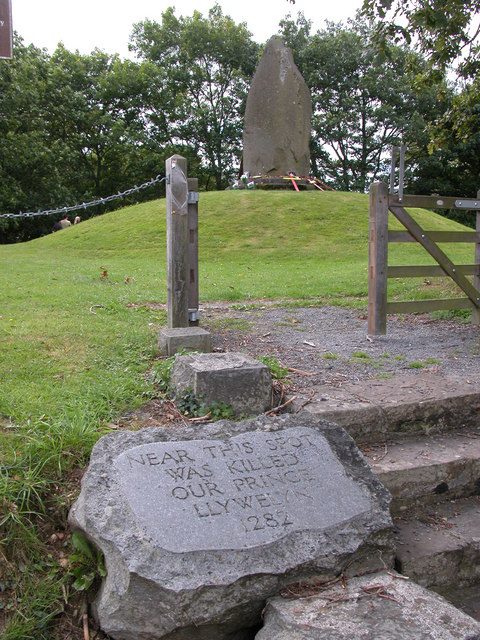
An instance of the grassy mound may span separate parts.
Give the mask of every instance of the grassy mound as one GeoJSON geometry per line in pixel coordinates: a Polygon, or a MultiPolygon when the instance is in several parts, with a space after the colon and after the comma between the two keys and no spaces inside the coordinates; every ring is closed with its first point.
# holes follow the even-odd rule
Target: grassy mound
{"type": "MultiPolygon", "coordinates": [[[[165,238],[165,202],[154,201],[113,212],[44,238],[18,245],[0,246],[0,288],[3,297],[0,312],[0,534],[6,564],[5,574],[15,575],[10,604],[19,611],[2,636],[6,640],[54,638],[47,622],[62,603],[62,590],[70,580],[58,560],[46,554],[42,531],[63,524],[69,501],[65,496],[65,477],[87,461],[92,446],[111,418],[146,401],[153,393],[153,382],[145,375],[155,355],[157,330],[165,322],[165,313],[152,303],[165,302],[166,291],[165,238]]],[[[201,194],[200,207],[200,300],[291,299],[300,304],[347,304],[365,307],[367,290],[368,197],[360,194],[324,192],[233,191],[201,194]]],[[[399,280],[391,283],[390,297],[408,299],[452,295],[452,286],[444,281],[432,285],[420,281],[399,280]]],[[[415,246],[399,245],[392,248],[391,261],[398,264],[428,264],[432,261],[415,246]]],[[[464,227],[427,211],[417,211],[414,216],[425,228],[457,230],[464,227]]],[[[474,249],[457,245],[452,256],[461,263],[471,263],[474,249]]],[[[0,564],[0,582],[5,578],[0,564]]]]}
{"type": "MultiPolygon", "coordinates": [[[[242,191],[202,193],[200,204],[200,258],[201,296],[203,300],[289,297],[298,299],[314,297],[339,299],[367,295],[368,197],[362,194],[334,192],[242,191]]],[[[61,286],[66,279],[79,285],[90,284],[103,268],[107,270],[111,281],[120,282],[126,277],[135,278],[135,286],[130,288],[131,300],[165,300],[165,213],[163,201],[155,201],[126,208],[85,222],[63,233],[51,235],[25,244],[0,248],[0,256],[5,256],[17,263],[27,260],[35,272],[41,271],[57,278],[57,286],[61,286]]],[[[416,219],[427,228],[450,230],[463,229],[461,225],[433,213],[419,210],[415,214],[416,219]]],[[[392,262],[431,262],[423,251],[407,244],[392,248],[392,262]]],[[[468,248],[456,248],[456,256],[468,259],[468,248]]],[[[397,224],[392,224],[392,228],[402,228],[397,224]]]]}

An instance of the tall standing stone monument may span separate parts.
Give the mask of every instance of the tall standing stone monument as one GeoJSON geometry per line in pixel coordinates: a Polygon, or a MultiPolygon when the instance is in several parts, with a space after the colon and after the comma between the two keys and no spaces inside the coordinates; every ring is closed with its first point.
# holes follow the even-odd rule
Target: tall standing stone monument
{"type": "Polygon", "coordinates": [[[301,176],[309,175],[310,167],[310,153],[309,149],[312,109],[310,92],[300,72],[294,62],[291,51],[279,36],[273,36],[268,42],[254,76],[247,100],[243,138],[243,170],[251,175],[274,176],[284,176],[291,172],[301,176]]]}

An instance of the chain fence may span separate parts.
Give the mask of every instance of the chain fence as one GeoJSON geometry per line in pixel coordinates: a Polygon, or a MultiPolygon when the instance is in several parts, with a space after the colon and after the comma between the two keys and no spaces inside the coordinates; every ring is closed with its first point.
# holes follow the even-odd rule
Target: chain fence
{"type": "Polygon", "coordinates": [[[39,216],[59,214],[60,213],[64,214],[87,209],[88,208],[108,203],[117,199],[124,198],[154,185],[162,183],[167,178],[157,175],[156,177],[139,185],[113,195],[98,198],[88,202],[75,205],[33,212],[27,212],[0,214],[0,218],[29,218],[39,216]]]}

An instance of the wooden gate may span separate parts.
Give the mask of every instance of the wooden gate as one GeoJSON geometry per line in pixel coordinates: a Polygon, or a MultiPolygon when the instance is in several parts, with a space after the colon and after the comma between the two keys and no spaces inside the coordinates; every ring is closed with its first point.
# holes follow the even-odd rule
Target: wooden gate
{"type": "Polygon", "coordinates": [[[431,196],[390,194],[386,184],[379,182],[372,184],[370,191],[368,294],[368,334],[373,335],[386,335],[386,318],[388,314],[423,312],[453,309],[472,309],[472,322],[480,325],[480,190],[477,194],[477,199],[431,196]],[[445,275],[450,277],[467,296],[461,298],[398,302],[387,302],[387,286],[388,278],[409,277],[440,277],[445,275]],[[407,211],[405,207],[415,207],[431,209],[476,210],[476,230],[468,231],[433,231],[423,229],[407,211]],[[392,242],[415,242],[422,246],[438,265],[406,266],[388,266],[388,244],[392,242]],[[464,243],[470,242],[475,244],[474,264],[455,265],[436,243],[464,243]],[[388,211],[405,227],[405,231],[388,230],[388,211]],[[473,283],[468,279],[468,275],[473,275],[473,283]]]}

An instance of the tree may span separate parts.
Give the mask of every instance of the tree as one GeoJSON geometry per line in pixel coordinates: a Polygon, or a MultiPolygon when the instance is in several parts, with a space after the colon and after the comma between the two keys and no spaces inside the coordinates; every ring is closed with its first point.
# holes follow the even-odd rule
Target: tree
{"type": "MultiPolygon", "coordinates": [[[[165,103],[158,103],[149,115],[150,122],[163,122],[172,144],[180,144],[192,146],[195,153],[200,156],[207,175],[213,177],[217,189],[224,188],[239,161],[241,150],[242,120],[249,84],[257,62],[259,47],[251,38],[245,24],[235,24],[231,18],[223,14],[219,5],[215,5],[204,18],[197,10],[191,17],[177,17],[173,8],[167,9],[162,15],[161,23],[148,20],[136,25],[132,36],[131,47],[143,60],[153,62],[163,70],[165,86],[175,99],[165,107],[165,103]]],[[[154,129],[152,139],[157,134],[154,129]]]]}
{"type": "MultiPolygon", "coordinates": [[[[163,78],[157,66],[149,62],[137,63],[96,51],[88,55],[70,52],[60,45],[52,56],[32,46],[26,47],[17,39],[14,61],[0,61],[0,207],[1,213],[43,209],[75,204],[121,191],[163,172],[169,142],[168,133],[160,122],[149,121],[152,99],[157,107],[159,103],[170,99],[163,88],[163,78]],[[155,129],[155,143],[148,134],[147,128],[155,129]]],[[[54,222],[51,217],[40,217],[25,219],[1,220],[2,241],[22,240],[49,232],[54,222]]],[[[153,193],[143,192],[138,197],[152,197],[153,193]]],[[[84,215],[90,215],[96,211],[89,209],[84,215]]]]}
{"type": "Polygon", "coordinates": [[[449,167],[447,191],[438,191],[462,197],[468,196],[475,197],[480,187],[480,81],[475,79],[452,97],[449,107],[435,123],[431,130],[430,148],[432,152],[432,159],[440,155],[443,160],[443,173],[446,173],[445,167],[449,167]]]}
{"type": "Polygon", "coordinates": [[[429,121],[444,109],[444,97],[448,91],[444,81],[432,86],[416,85],[414,72],[422,69],[422,60],[404,47],[392,47],[388,58],[380,57],[372,41],[372,28],[363,21],[351,22],[347,25],[329,23],[326,29],[310,34],[311,24],[301,14],[295,23],[289,19],[282,22],[282,31],[311,90],[313,106],[312,164],[315,172],[339,189],[365,191],[371,182],[386,174],[389,148],[402,140],[407,143],[423,135],[429,121]]]}
{"type": "Polygon", "coordinates": [[[378,20],[377,33],[380,41],[384,43],[391,38],[397,40],[402,39],[409,44],[415,44],[419,51],[428,57],[432,66],[442,69],[455,62],[459,63],[459,70],[464,75],[473,76],[479,71],[479,63],[478,59],[480,30],[479,20],[480,16],[480,0],[364,0],[362,11],[366,17],[378,20]]]}
{"type": "MultiPolygon", "coordinates": [[[[52,56],[49,82],[52,110],[48,123],[51,138],[63,140],[71,152],[70,160],[65,163],[66,170],[76,175],[80,193],[84,198],[108,194],[132,185],[136,181],[150,177],[143,172],[142,166],[149,163],[151,154],[158,159],[158,152],[169,139],[165,131],[157,134],[157,153],[146,144],[145,123],[152,94],[163,97],[161,78],[156,67],[148,63],[140,64],[128,60],[122,61],[117,55],[111,56],[97,49],[88,56],[70,52],[60,45],[52,56]]],[[[151,170],[160,173],[162,166],[161,162],[151,170]]]]}

